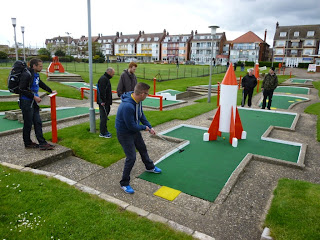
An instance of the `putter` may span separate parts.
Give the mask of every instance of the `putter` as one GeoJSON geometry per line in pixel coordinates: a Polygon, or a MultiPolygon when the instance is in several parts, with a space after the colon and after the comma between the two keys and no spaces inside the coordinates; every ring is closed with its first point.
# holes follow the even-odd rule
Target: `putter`
{"type": "MultiPolygon", "coordinates": [[[[167,142],[171,144],[168,140],[161,136],[162,135],[157,134],[157,136],[161,138],[161,139],[166,141],[167,142]]],[[[180,153],[184,151],[184,149],[179,149],[178,147],[174,147],[179,150],[179,154],[180,153]]]]}
{"type": "Polygon", "coordinates": [[[107,120],[109,120],[108,115],[105,108],[105,105],[103,105],[104,110],[107,118],[107,120]]]}

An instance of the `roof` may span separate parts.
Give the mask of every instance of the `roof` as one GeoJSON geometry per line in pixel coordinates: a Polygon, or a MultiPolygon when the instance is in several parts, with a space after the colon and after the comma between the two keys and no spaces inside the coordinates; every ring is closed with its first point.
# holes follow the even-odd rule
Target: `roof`
{"type": "Polygon", "coordinates": [[[292,26],[278,26],[276,29],[276,31],[274,36],[274,40],[287,39],[320,39],[320,25],[294,25],[292,26]],[[307,36],[307,32],[310,31],[315,31],[314,36],[307,36]],[[280,32],[287,32],[287,35],[284,37],[280,37],[280,32]],[[299,36],[294,37],[294,32],[299,32],[299,36]],[[290,29],[290,33],[289,31],[290,29]]]}
{"type": "Polygon", "coordinates": [[[264,42],[263,40],[254,33],[251,31],[248,32],[233,40],[232,43],[259,43],[264,42]]]}
{"type": "Polygon", "coordinates": [[[138,41],[138,43],[145,43],[156,42],[160,42],[165,35],[165,33],[163,32],[161,33],[149,33],[145,34],[143,33],[140,37],[138,41]],[[153,39],[156,37],[158,37],[158,40],[156,41],[153,39]],[[148,39],[148,38],[151,38],[149,42],[148,39]],[[145,39],[142,41],[140,40],[145,39]]]}

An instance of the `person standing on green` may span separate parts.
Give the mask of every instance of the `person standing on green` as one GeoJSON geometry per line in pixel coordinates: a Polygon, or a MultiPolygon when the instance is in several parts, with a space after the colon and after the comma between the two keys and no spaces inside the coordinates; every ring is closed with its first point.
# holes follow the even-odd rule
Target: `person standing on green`
{"type": "Polygon", "coordinates": [[[265,77],[262,84],[261,89],[263,93],[263,98],[262,109],[265,109],[266,105],[266,101],[268,97],[268,102],[267,109],[270,110],[271,108],[273,93],[276,88],[277,88],[278,84],[278,79],[276,74],[275,73],[275,68],[273,67],[271,67],[268,74],[265,77]]]}

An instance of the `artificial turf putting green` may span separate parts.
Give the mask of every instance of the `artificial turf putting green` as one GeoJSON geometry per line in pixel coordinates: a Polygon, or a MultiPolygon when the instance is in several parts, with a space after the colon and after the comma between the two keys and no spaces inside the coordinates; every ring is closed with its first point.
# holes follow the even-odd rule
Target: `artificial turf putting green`
{"type": "Polygon", "coordinates": [[[309,88],[301,87],[282,86],[278,86],[275,90],[274,92],[279,92],[289,94],[309,94],[309,90],[310,90],[309,88]]]}
{"type": "MultiPolygon", "coordinates": [[[[299,102],[303,101],[308,100],[308,98],[298,97],[299,96],[281,95],[273,95],[272,100],[272,109],[289,109],[289,107],[293,104],[297,102],[299,102]]],[[[262,100],[259,105],[261,108],[262,104],[262,100]]],[[[268,100],[267,101],[268,103],[268,100]]]]}
{"type": "Polygon", "coordinates": [[[300,146],[296,146],[266,141],[261,140],[261,137],[270,125],[285,127],[289,128],[292,125],[295,115],[265,111],[258,111],[239,109],[239,111],[244,129],[247,133],[247,140],[239,140],[238,147],[234,148],[229,144],[229,134],[222,133],[222,137],[218,137],[217,141],[203,142],[203,134],[206,130],[199,129],[183,126],[165,134],[174,137],[189,140],[190,144],[183,148],[186,150],[180,153],[176,152],[157,164],[162,170],[162,174],[153,174],[143,173],[138,177],[162,186],[166,186],[209,201],[214,201],[228,180],[230,176],[248,153],[258,154],[291,162],[297,162],[300,150],[300,146]]]}

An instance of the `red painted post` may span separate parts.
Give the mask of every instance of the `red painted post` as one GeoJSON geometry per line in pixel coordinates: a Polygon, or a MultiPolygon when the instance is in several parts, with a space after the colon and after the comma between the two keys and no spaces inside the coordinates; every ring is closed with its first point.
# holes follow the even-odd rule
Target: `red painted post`
{"type": "Polygon", "coordinates": [[[290,78],[291,80],[291,76],[292,72],[290,70],[290,78]]]}
{"type": "Polygon", "coordinates": [[[153,79],[154,87],[154,96],[156,93],[156,78],[153,79]]]}
{"type": "Polygon", "coordinates": [[[219,106],[220,98],[220,82],[216,83],[218,84],[217,91],[217,106],[219,106]]]}
{"type": "Polygon", "coordinates": [[[84,88],[82,87],[80,89],[81,93],[81,97],[83,100],[84,96],[84,88]]]}
{"type": "Polygon", "coordinates": [[[149,95],[151,94],[147,95],[151,97],[159,98],[160,102],[160,111],[164,110],[163,109],[163,96],[153,95],[149,95]]]}
{"type": "Polygon", "coordinates": [[[238,85],[238,89],[240,89],[242,76],[240,74],[239,84],[238,85]]]}
{"type": "Polygon", "coordinates": [[[94,93],[94,101],[97,102],[97,89],[93,89],[94,93]]]}
{"type": "Polygon", "coordinates": [[[58,140],[57,135],[57,126],[56,109],[56,97],[57,93],[53,93],[49,95],[50,99],[51,111],[51,116],[52,134],[52,141],[53,143],[57,143],[58,140]]]}

